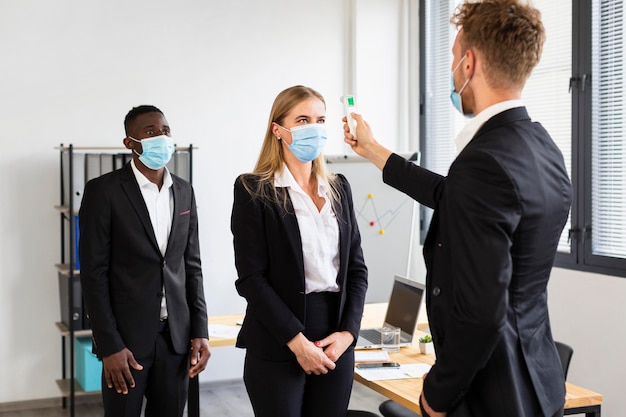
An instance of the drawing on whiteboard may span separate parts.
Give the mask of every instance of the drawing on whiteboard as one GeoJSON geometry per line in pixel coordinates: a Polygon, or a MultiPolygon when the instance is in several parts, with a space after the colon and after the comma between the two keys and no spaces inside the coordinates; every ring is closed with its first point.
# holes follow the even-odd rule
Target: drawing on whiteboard
{"type": "MultiPolygon", "coordinates": [[[[407,198],[402,201],[399,206],[393,209],[388,209],[379,214],[374,197],[374,193],[368,193],[362,205],[356,212],[357,218],[363,221],[371,227],[378,227],[378,235],[384,235],[386,230],[393,222],[401,211],[412,199],[407,198]]],[[[405,209],[409,210],[412,208],[410,203],[405,209]]]]}

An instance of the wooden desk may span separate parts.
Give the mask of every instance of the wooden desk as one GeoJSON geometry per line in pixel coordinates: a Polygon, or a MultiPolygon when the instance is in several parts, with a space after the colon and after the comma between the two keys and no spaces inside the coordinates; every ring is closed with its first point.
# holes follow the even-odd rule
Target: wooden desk
{"type": "MultiPolygon", "coordinates": [[[[356,381],[393,400],[407,408],[421,415],[419,404],[419,399],[422,389],[422,378],[375,381],[368,381],[355,373],[354,377],[356,381]]],[[[588,417],[600,417],[601,413],[602,395],[570,383],[566,383],[565,415],[578,414],[584,414],[588,417]]],[[[400,352],[390,354],[390,359],[401,364],[419,363],[434,364],[434,355],[424,355],[419,352],[417,337],[413,346],[400,348],[400,352]]],[[[374,327],[381,324],[387,303],[367,304],[362,321],[362,327],[374,327]]],[[[418,324],[418,329],[424,330],[428,325],[427,320],[423,319],[418,324]]]]}
{"type": "MultiPolygon", "coordinates": [[[[355,373],[354,377],[356,381],[393,400],[407,408],[421,415],[419,404],[419,397],[423,387],[421,378],[402,379],[396,380],[368,381],[355,373]]],[[[578,414],[584,414],[588,417],[600,417],[601,413],[602,395],[570,383],[566,383],[565,415],[578,414]]],[[[417,346],[401,347],[400,352],[390,354],[390,359],[401,364],[419,363],[434,364],[434,355],[427,355],[421,354],[417,346]]]]}
{"type": "MultiPolygon", "coordinates": [[[[362,327],[378,327],[382,324],[388,303],[369,303],[365,305],[362,321],[362,327]]],[[[244,314],[229,314],[231,315],[209,316],[208,321],[210,325],[217,324],[221,325],[234,326],[244,318],[244,314]]],[[[210,347],[230,346],[234,346],[237,338],[218,338],[211,335],[209,342],[210,347]]],[[[428,329],[428,323],[425,317],[419,316],[418,329],[428,329]]]]}
{"type": "MultiPolygon", "coordinates": [[[[419,396],[422,390],[422,378],[379,381],[368,381],[355,374],[355,381],[360,383],[420,414],[419,403],[419,396]]],[[[600,417],[601,413],[602,395],[570,383],[566,383],[565,415],[578,414],[584,414],[588,417],[600,417]]],[[[390,354],[391,359],[401,364],[416,363],[425,363],[430,365],[434,363],[434,355],[424,355],[420,353],[416,342],[414,346],[401,348],[400,352],[390,354]]],[[[387,303],[373,303],[366,304],[361,327],[373,327],[380,326],[386,310],[387,303]]],[[[230,314],[232,315],[210,316],[209,323],[236,326],[238,321],[244,318],[244,314],[230,314]]],[[[236,338],[221,338],[211,337],[209,341],[210,347],[234,346],[236,338]]],[[[417,328],[423,330],[428,327],[428,321],[421,317],[417,328]]]]}
{"type": "MultiPolygon", "coordinates": [[[[208,317],[208,321],[209,325],[215,325],[215,324],[231,326],[238,326],[237,322],[243,319],[244,314],[229,314],[231,315],[211,316],[208,317]]],[[[235,346],[236,341],[236,337],[228,338],[218,338],[210,335],[209,342],[209,346],[212,347],[235,346]]]]}

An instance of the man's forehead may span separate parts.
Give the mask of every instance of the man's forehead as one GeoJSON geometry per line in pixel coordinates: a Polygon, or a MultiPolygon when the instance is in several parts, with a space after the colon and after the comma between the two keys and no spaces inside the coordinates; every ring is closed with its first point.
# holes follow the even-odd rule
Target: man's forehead
{"type": "Polygon", "coordinates": [[[134,121],[133,126],[140,129],[157,125],[163,126],[167,126],[168,124],[167,120],[166,120],[165,116],[160,113],[156,112],[148,112],[150,113],[145,113],[138,116],[134,121]]]}

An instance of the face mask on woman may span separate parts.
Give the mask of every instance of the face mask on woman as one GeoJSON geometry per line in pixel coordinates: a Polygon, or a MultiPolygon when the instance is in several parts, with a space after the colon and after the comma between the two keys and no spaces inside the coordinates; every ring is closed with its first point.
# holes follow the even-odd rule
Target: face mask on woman
{"type": "Polygon", "coordinates": [[[292,143],[288,145],[289,150],[293,153],[296,158],[302,162],[310,162],[318,157],[327,140],[327,133],[325,124],[316,123],[298,126],[287,129],[279,125],[278,126],[285,130],[290,130],[292,137],[292,143]]]}

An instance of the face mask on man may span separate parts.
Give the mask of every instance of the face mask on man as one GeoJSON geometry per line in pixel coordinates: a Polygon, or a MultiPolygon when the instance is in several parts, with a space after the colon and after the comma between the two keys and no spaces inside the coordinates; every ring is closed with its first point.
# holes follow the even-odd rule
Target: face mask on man
{"type": "Polygon", "coordinates": [[[140,161],[147,167],[153,170],[157,170],[164,167],[169,161],[175,149],[174,143],[171,137],[164,135],[157,136],[138,140],[129,136],[130,139],[136,142],[141,143],[143,151],[140,155],[134,148],[133,150],[138,156],[140,161]]]}
{"type": "Polygon", "coordinates": [[[304,163],[312,161],[318,157],[327,140],[327,133],[325,125],[317,123],[316,123],[292,127],[291,129],[287,129],[279,125],[282,129],[290,131],[292,138],[292,143],[288,145],[289,150],[295,155],[297,159],[304,163]]]}
{"type": "Polygon", "coordinates": [[[467,78],[465,82],[457,93],[454,81],[454,75],[456,71],[460,66],[466,57],[464,55],[463,57],[454,69],[451,74],[451,88],[450,99],[455,109],[465,116],[470,117],[474,115],[470,114],[465,114],[463,110],[461,94],[469,82],[471,77],[467,78]]]}

